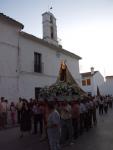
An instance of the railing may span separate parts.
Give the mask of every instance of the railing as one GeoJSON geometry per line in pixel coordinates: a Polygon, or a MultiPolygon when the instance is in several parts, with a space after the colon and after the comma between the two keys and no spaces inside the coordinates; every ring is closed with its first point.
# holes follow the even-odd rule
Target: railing
{"type": "Polygon", "coordinates": [[[34,72],[41,73],[45,72],[44,71],[44,64],[42,63],[40,64],[34,64],[34,72]]]}

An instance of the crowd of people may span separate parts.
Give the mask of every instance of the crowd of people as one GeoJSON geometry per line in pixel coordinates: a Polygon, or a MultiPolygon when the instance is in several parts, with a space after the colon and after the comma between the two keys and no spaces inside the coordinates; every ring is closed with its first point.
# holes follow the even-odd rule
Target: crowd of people
{"type": "Polygon", "coordinates": [[[96,117],[97,110],[99,111],[99,115],[103,115],[103,112],[105,115],[108,111],[108,108],[112,108],[112,104],[113,98],[110,96],[101,96],[93,97],[89,96],[84,98],[75,100],[75,99],[70,102],[66,101],[67,100],[61,101],[57,100],[59,99],[54,99],[54,101],[50,101],[46,99],[42,100],[44,101],[39,101],[35,99],[30,99],[29,101],[20,97],[19,100],[17,103],[12,102],[9,104],[7,100],[6,101],[4,97],[1,97],[0,102],[0,127],[1,129],[6,127],[7,123],[7,114],[9,110],[10,112],[11,122],[13,126],[17,122],[20,127],[20,138],[22,138],[23,137],[25,132],[35,134],[39,133],[41,140],[48,138],[49,143],[50,147],[51,150],[58,150],[60,149],[60,145],[65,144],[69,144],[69,145],[73,144],[73,139],[77,138],[86,131],[87,132],[93,127],[97,125],[97,115],[96,117]]]}

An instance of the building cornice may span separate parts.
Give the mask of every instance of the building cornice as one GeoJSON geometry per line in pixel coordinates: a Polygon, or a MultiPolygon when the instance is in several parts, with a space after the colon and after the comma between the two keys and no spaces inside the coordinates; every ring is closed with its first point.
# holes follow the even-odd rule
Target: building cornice
{"type": "Polygon", "coordinates": [[[0,41],[0,44],[9,46],[14,48],[18,48],[18,46],[16,45],[10,44],[12,43],[4,42],[0,41]]]}

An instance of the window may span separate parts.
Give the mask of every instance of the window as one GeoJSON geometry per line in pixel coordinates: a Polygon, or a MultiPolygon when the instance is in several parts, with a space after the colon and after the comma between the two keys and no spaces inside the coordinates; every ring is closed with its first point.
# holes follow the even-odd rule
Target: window
{"type": "Polygon", "coordinates": [[[54,38],[53,29],[52,25],[50,29],[51,33],[51,38],[53,39],[54,38]]]}
{"type": "Polygon", "coordinates": [[[89,79],[87,79],[87,85],[91,85],[91,80],[89,79]]]}
{"type": "Polygon", "coordinates": [[[91,85],[91,79],[84,79],[83,81],[82,79],[82,84],[83,86],[87,86],[91,85]]]}
{"type": "Polygon", "coordinates": [[[86,80],[82,80],[82,85],[85,86],[86,86],[86,80]]]}
{"type": "Polygon", "coordinates": [[[42,67],[41,58],[41,54],[36,52],[34,52],[34,72],[38,72],[41,73],[42,71],[42,67]]]}

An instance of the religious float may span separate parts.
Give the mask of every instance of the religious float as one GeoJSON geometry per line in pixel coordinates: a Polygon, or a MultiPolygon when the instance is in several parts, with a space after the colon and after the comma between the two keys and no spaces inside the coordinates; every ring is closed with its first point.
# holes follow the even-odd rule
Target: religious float
{"type": "Polygon", "coordinates": [[[59,74],[57,79],[55,83],[50,86],[45,86],[44,88],[40,89],[39,97],[39,101],[40,100],[48,99],[49,101],[53,100],[52,101],[57,99],[59,101],[70,101],[80,99],[87,96],[87,94],[82,90],[78,84],[74,79],[68,69],[67,65],[63,62],[62,61],[60,68],[59,74]]]}

